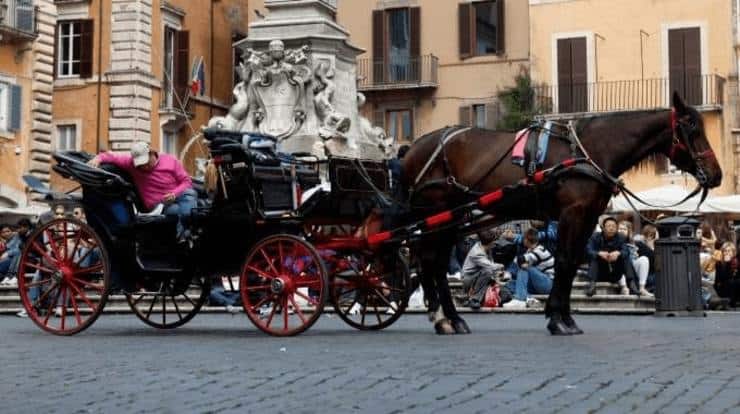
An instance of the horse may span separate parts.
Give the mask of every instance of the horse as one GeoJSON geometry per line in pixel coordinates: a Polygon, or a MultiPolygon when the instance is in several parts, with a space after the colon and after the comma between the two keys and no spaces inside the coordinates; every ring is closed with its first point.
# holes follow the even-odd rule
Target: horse
{"type": "MultiPolygon", "coordinates": [[[[453,134],[446,128],[431,132],[417,139],[402,160],[402,185],[408,198],[409,220],[420,220],[433,213],[449,209],[506,186],[514,186],[488,213],[494,217],[486,225],[517,219],[557,220],[559,224],[553,287],[545,305],[547,328],[552,335],[575,335],[583,333],[571,315],[570,297],[577,266],[583,262],[587,242],[610,199],[621,184],[617,177],[654,155],[663,154],[679,169],[695,177],[705,197],[707,190],[721,185],[722,171],[705,134],[703,118],[696,109],[689,106],[674,91],[670,110],[633,111],[601,115],[578,120],[558,139],[552,138],[541,170],[553,169],[567,159],[565,168],[557,168],[558,173],[537,184],[516,188],[517,184],[532,182],[532,177],[521,167],[508,161],[515,134],[475,128],[457,129],[453,134]],[[585,161],[576,165],[573,159],[585,161]]],[[[428,295],[430,318],[438,334],[470,333],[469,327],[456,311],[446,276],[447,265],[452,246],[460,230],[454,228],[423,234],[416,250],[421,267],[421,283],[428,295]]]]}

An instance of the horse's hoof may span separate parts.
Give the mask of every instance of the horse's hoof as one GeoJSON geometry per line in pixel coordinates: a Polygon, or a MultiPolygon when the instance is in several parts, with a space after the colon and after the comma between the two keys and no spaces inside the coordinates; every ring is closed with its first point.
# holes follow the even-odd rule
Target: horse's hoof
{"type": "Polygon", "coordinates": [[[584,333],[584,331],[579,328],[574,319],[570,316],[567,316],[563,318],[563,322],[573,335],[580,335],[584,333]]]}
{"type": "Polygon", "coordinates": [[[462,318],[458,319],[452,320],[452,325],[456,334],[469,334],[472,332],[471,331],[467,324],[462,318]]]}
{"type": "Polygon", "coordinates": [[[456,333],[454,329],[449,320],[443,319],[434,324],[436,334],[441,335],[451,335],[456,333]]]}
{"type": "Polygon", "coordinates": [[[559,318],[551,318],[547,326],[548,331],[554,336],[568,336],[574,334],[568,326],[559,318]]]}

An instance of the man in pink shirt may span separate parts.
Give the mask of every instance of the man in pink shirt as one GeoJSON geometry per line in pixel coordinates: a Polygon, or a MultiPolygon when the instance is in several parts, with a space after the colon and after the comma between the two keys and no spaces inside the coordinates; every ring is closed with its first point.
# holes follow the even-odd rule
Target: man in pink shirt
{"type": "Polygon", "coordinates": [[[178,159],[168,154],[159,154],[151,149],[147,142],[137,141],[132,146],[129,154],[117,154],[106,152],[99,154],[90,161],[90,165],[97,167],[102,163],[112,164],[126,171],[132,178],[145,207],[150,211],[162,202],[165,206],[164,215],[177,215],[180,219],[178,223],[178,233],[182,238],[184,228],[182,223],[183,219],[189,217],[192,209],[196,206],[197,194],[192,188],[192,180],[178,159]]]}

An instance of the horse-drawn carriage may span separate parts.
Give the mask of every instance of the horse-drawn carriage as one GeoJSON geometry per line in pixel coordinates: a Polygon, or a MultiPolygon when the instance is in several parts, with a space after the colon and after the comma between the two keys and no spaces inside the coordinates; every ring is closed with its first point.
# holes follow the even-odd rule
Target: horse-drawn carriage
{"type": "Polygon", "coordinates": [[[326,303],[331,303],[342,319],[357,329],[383,329],[397,320],[406,308],[410,283],[407,256],[398,244],[369,246],[366,239],[355,234],[364,217],[376,204],[375,198],[388,191],[390,184],[387,163],[343,158],[317,159],[306,154],[288,155],[276,153],[274,137],[209,130],[205,132],[215,172],[215,186],[210,193],[198,182],[198,204],[185,224],[191,235],[186,239],[177,238],[177,216],[144,213],[139,195],[126,173],[108,164],[98,169],[87,164],[92,155],[80,152],[61,152],[54,154],[56,172],[79,183],[83,194],[77,198],[85,210],[86,222],[64,217],[39,225],[27,241],[18,270],[20,296],[30,318],[41,328],[54,334],[71,335],[86,329],[100,316],[111,294],[123,294],[136,316],[152,327],[167,329],[181,326],[193,318],[207,301],[214,281],[239,279],[237,289],[246,315],[263,332],[282,336],[299,334],[316,322],[326,303]]]}

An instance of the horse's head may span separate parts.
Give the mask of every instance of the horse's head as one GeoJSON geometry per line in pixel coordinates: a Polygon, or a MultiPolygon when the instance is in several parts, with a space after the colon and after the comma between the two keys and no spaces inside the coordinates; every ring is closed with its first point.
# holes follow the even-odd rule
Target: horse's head
{"type": "Polygon", "coordinates": [[[674,92],[671,117],[672,143],[667,154],[673,164],[681,170],[694,176],[703,188],[715,188],[721,184],[722,176],[722,170],[705,134],[703,118],[696,109],[686,105],[678,93],[674,92]]]}

